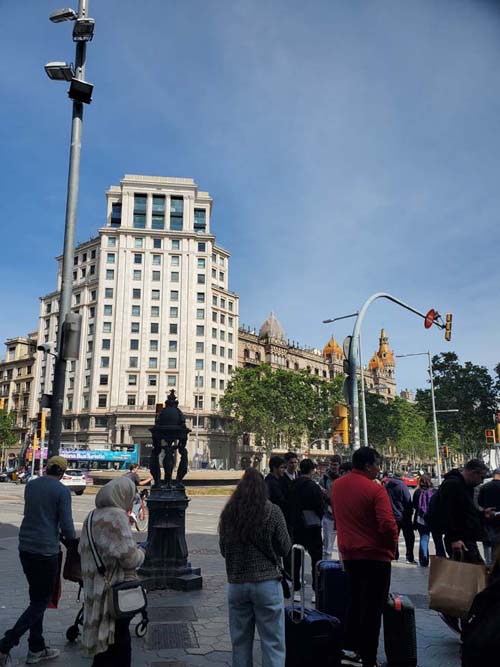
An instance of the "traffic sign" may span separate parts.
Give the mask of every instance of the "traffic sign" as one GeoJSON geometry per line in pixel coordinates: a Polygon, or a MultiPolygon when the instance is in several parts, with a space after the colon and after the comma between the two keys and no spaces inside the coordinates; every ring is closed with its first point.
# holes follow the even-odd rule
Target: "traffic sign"
{"type": "Polygon", "coordinates": [[[424,321],[424,325],[426,329],[427,329],[431,328],[434,322],[436,316],[436,312],[435,309],[431,308],[426,315],[424,321]]]}

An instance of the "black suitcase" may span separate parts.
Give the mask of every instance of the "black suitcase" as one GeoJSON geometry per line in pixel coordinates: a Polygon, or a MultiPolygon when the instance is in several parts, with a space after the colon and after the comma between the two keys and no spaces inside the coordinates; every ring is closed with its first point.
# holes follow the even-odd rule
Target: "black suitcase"
{"type": "Polygon", "coordinates": [[[340,622],[344,629],[350,600],[349,578],[340,561],[326,560],[318,561],[317,567],[316,586],[316,610],[335,616],[340,622]]]}
{"type": "Polygon", "coordinates": [[[285,609],[286,667],[310,667],[314,665],[321,665],[321,667],[341,667],[341,633],[340,622],[334,617],[314,609],[305,608],[304,591],[305,586],[304,571],[304,565],[305,549],[300,545],[293,545],[292,550],[292,572],[294,564],[295,552],[299,551],[301,558],[301,589],[302,599],[300,604],[295,604],[292,597],[292,604],[285,609]]]}
{"type": "Polygon", "coordinates": [[[417,653],[415,609],[408,597],[395,594],[390,594],[383,613],[385,650],[388,667],[417,667],[417,653]]]}

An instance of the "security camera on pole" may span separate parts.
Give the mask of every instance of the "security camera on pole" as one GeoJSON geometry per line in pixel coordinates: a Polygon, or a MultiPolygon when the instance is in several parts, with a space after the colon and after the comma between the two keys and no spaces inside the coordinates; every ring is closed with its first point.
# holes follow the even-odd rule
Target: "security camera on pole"
{"type": "Polygon", "coordinates": [[[67,319],[71,314],[72,274],[79,180],[83,114],[83,105],[91,102],[93,85],[84,80],[87,42],[92,41],[95,23],[88,15],[88,0],[79,0],[78,12],[68,8],[60,9],[52,13],[49,18],[54,23],[73,21],[73,40],[76,44],[75,65],[64,62],[50,62],[45,66],[46,74],[53,80],[70,81],[68,95],[72,101],[72,122],[64,240],[64,246],[62,266],[62,281],[59,305],[58,328],[58,338],[56,348],[48,452],[49,457],[59,453],[62,422],[66,369],[66,359],[75,357],[75,351],[71,350],[68,357],[68,337],[66,341],[66,351],[63,355],[63,335],[65,324],[67,336],[74,336],[75,331],[71,332],[71,327],[79,326],[67,319]]]}

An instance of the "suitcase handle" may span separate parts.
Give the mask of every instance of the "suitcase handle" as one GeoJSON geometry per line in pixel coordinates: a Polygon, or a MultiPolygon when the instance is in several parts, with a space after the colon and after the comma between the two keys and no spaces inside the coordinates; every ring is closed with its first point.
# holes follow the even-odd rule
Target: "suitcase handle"
{"type": "Polygon", "coordinates": [[[299,623],[304,619],[305,597],[305,547],[299,544],[293,544],[291,550],[292,585],[292,605],[291,603],[292,613],[291,618],[294,623],[299,623]],[[299,615],[297,621],[295,618],[295,602],[294,598],[295,590],[295,556],[296,552],[300,552],[300,581],[301,587],[300,591],[301,595],[301,605],[298,611],[299,615]]]}

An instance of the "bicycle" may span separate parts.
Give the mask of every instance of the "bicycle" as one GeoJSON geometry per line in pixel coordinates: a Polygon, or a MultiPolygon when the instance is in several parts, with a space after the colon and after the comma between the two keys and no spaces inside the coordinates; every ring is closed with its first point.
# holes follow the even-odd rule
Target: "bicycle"
{"type": "Polygon", "coordinates": [[[148,510],[146,500],[149,495],[149,491],[146,489],[142,489],[139,493],[139,498],[130,515],[130,523],[135,527],[138,532],[144,532],[148,526],[148,510]]]}

